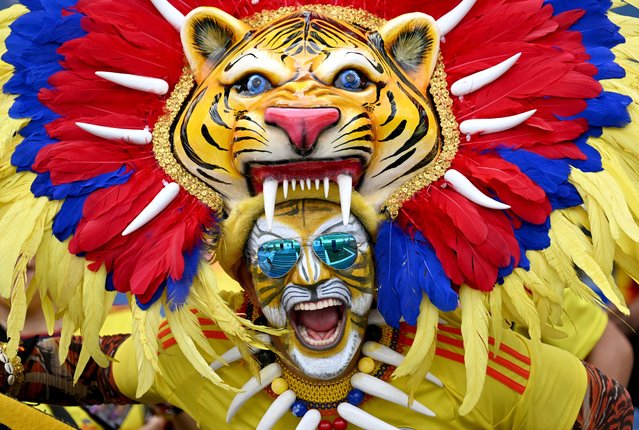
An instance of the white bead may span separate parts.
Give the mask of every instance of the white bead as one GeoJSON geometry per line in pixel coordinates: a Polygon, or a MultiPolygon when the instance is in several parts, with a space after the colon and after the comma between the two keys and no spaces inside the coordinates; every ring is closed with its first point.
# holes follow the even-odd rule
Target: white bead
{"type": "Polygon", "coordinates": [[[5,363],[4,367],[7,374],[12,374],[14,373],[14,369],[12,364],[10,363],[5,363]]]}
{"type": "Polygon", "coordinates": [[[0,362],[3,363],[3,364],[8,362],[9,361],[7,356],[2,352],[0,352],[0,362]]]}
{"type": "Polygon", "coordinates": [[[7,381],[9,385],[13,385],[15,382],[15,376],[13,375],[9,375],[7,379],[7,381]]]}

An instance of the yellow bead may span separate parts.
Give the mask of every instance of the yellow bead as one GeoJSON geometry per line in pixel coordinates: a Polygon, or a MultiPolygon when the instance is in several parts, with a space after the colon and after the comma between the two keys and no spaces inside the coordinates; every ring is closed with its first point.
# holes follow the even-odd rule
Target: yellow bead
{"type": "Polygon", "coordinates": [[[275,378],[271,384],[271,388],[272,390],[275,394],[279,395],[283,393],[288,390],[289,386],[286,380],[282,378],[275,378]]]}
{"type": "Polygon", "coordinates": [[[358,365],[358,369],[362,372],[367,374],[373,372],[374,368],[375,368],[375,364],[374,360],[368,357],[364,357],[359,360],[358,365]]]}

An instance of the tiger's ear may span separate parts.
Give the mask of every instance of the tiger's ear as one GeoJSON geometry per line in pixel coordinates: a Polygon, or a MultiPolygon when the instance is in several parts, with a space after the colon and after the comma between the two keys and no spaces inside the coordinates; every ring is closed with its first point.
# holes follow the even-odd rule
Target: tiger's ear
{"type": "Polygon", "coordinates": [[[400,68],[413,80],[421,91],[425,92],[436,64],[439,52],[439,44],[440,38],[436,23],[431,16],[421,13],[409,13],[397,17],[387,22],[377,31],[381,37],[386,51],[400,68]]]}
{"type": "Polygon", "coordinates": [[[186,16],[184,25],[181,32],[181,39],[185,53],[197,82],[201,83],[218,64],[228,50],[245,36],[251,29],[247,24],[216,8],[210,7],[200,7],[193,10],[186,16]]]}

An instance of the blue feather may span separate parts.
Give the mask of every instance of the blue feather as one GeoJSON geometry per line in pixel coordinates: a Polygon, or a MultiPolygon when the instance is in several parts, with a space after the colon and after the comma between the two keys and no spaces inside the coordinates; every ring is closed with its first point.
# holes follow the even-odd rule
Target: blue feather
{"type": "Polygon", "coordinates": [[[431,244],[424,238],[421,232],[416,231],[413,244],[420,259],[417,269],[420,275],[420,283],[422,291],[428,296],[430,301],[440,310],[446,312],[456,310],[458,303],[458,294],[452,289],[450,280],[445,273],[444,269],[431,244]]]}
{"type": "Polygon", "coordinates": [[[124,166],[113,172],[102,174],[90,179],[57,185],[51,184],[50,174],[47,172],[39,174],[32,183],[31,190],[35,197],[45,196],[55,200],[59,200],[71,197],[87,195],[99,189],[106,188],[115,185],[126,183],[131,175],[131,171],[127,172],[124,166]]]}
{"type": "Polygon", "coordinates": [[[398,249],[401,248],[401,254],[392,257],[400,265],[394,279],[395,290],[399,294],[400,309],[405,321],[410,325],[415,326],[417,322],[422,295],[422,289],[420,283],[423,271],[419,248],[396,224],[393,228],[393,240],[399,244],[398,249]]]}
{"type": "Polygon", "coordinates": [[[54,218],[52,228],[53,233],[58,240],[63,241],[73,235],[82,217],[82,213],[83,207],[88,195],[67,198],[54,218]]]}
{"type": "Polygon", "coordinates": [[[505,148],[501,148],[497,152],[507,161],[518,166],[523,173],[527,175],[530,179],[542,188],[548,197],[553,209],[559,209],[576,206],[582,204],[582,199],[574,186],[567,181],[570,173],[570,165],[574,161],[569,159],[550,159],[534,153],[522,149],[516,150],[505,148]]]}
{"type": "MultiPolygon", "coordinates": [[[[398,328],[401,316],[399,296],[395,288],[395,276],[399,269],[398,265],[402,252],[399,238],[395,237],[398,234],[396,230],[400,228],[395,226],[392,222],[387,221],[381,224],[378,234],[374,250],[375,254],[375,262],[376,280],[378,288],[378,308],[388,324],[393,327],[398,328]]],[[[400,229],[399,234],[403,235],[400,229]]]]}
{"type": "Polygon", "coordinates": [[[139,298],[140,297],[135,297],[138,307],[143,310],[148,310],[162,295],[166,286],[166,281],[159,286],[149,301],[145,303],[142,303],[139,298]]]}
{"type": "Polygon", "coordinates": [[[11,163],[16,167],[17,171],[22,171],[31,170],[31,167],[35,161],[37,154],[41,149],[50,144],[56,141],[50,138],[49,138],[44,129],[40,129],[27,137],[19,144],[16,147],[11,159],[11,163]]]}
{"type": "MultiPolygon", "coordinates": [[[[575,142],[576,146],[586,155],[587,159],[585,160],[572,160],[570,164],[584,172],[597,172],[603,170],[600,152],[587,144],[588,136],[583,136],[575,142]]],[[[597,128],[591,127],[588,135],[598,137],[602,132],[601,128],[597,128]]]]}
{"type": "Polygon", "coordinates": [[[184,258],[184,270],[181,278],[176,280],[171,277],[168,278],[167,283],[167,296],[170,310],[173,312],[184,305],[189,294],[190,288],[196,275],[201,253],[201,248],[199,244],[196,244],[192,250],[183,254],[184,258]]]}
{"type": "Polygon", "coordinates": [[[113,273],[108,271],[105,282],[105,287],[106,291],[116,291],[113,280],[113,273]]]}

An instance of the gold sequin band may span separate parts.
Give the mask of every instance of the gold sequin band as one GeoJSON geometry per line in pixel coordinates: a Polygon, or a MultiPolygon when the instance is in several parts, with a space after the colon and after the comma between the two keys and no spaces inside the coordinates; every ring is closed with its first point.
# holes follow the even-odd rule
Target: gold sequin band
{"type": "Polygon", "coordinates": [[[270,23],[286,15],[303,10],[308,11],[315,12],[356,25],[366,30],[373,30],[383,25],[387,21],[376,16],[365,10],[351,7],[346,7],[330,5],[305,5],[301,6],[294,6],[284,7],[274,10],[268,10],[257,13],[242,20],[252,27],[261,27],[270,23]]]}
{"type": "Polygon", "coordinates": [[[24,368],[18,355],[10,359],[6,354],[7,343],[0,343],[0,362],[6,375],[6,382],[8,386],[7,393],[8,394],[15,397],[19,392],[20,386],[24,379],[24,368]]]}
{"type": "Polygon", "coordinates": [[[446,73],[441,53],[429,85],[430,92],[435,104],[439,118],[443,142],[442,149],[436,160],[423,171],[401,185],[399,189],[392,193],[382,206],[382,210],[386,210],[392,218],[397,217],[399,210],[405,202],[411,199],[415,194],[443,176],[449,168],[458,150],[460,140],[457,121],[452,110],[453,102],[447,87],[446,73]]]}
{"type": "Polygon", "coordinates": [[[186,170],[173,154],[171,140],[171,127],[182,106],[188,97],[195,84],[190,68],[185,67],[179,80],[165,106],[165,114],[158,119],[153,130],[153,149],[155,157],[163,171],[188,192],[221,216],[223,209],[223,201],[220,195],[209,186],[186,170]]]}

